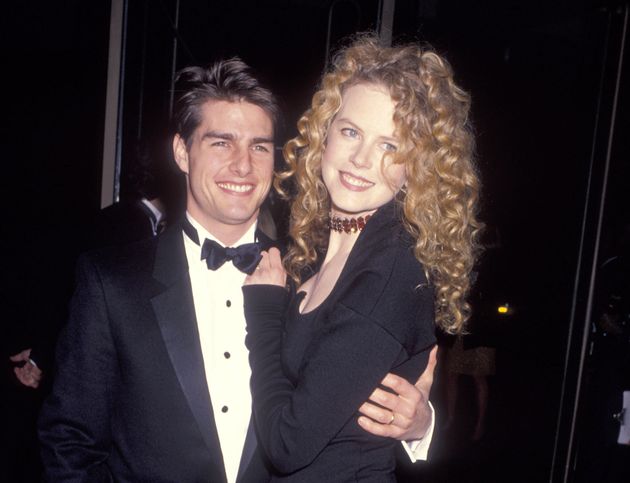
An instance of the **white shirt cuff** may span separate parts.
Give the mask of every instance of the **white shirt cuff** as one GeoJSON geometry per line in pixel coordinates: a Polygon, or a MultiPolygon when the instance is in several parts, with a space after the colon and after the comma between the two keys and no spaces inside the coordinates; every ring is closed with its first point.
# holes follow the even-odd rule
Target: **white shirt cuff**
{"type": "Polygon", "coordinates": [[[428,456],[428,451],[431,443],[435,425],[435,411],[429,400],[428,404],[431,411],[431,422],[425,434],[422,438],[417,440],[403,441],[401,442],[411,461],[414,463],[418,461],[426,461],[428,456]]]}

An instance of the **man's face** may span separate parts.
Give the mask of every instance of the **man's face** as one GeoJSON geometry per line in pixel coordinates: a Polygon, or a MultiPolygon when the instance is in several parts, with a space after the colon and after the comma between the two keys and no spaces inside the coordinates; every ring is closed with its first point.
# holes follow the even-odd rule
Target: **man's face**
{"type": "Polygon", "coordinates": [[[175,158],[179,167],[187,176],[187,209],[191,216],[215,236],[230,232],[244,232],[254,222],[271,186],[274,162],[273,125],[271,118],[262,108],[247,102],[232,102],[211,100],[202,105],[202,121],[192,135],[189,150],[180,135],[175,136],[173,144],[175,158]]]}

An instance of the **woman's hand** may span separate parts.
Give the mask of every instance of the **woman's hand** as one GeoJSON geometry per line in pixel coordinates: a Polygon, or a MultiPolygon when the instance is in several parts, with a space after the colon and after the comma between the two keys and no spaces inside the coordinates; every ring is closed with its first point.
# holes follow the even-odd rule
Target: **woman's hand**
{"type": "Polygon", "coordinates": [[[283,287],[286,285],[286,273],[282,264],[280,252],[276,247],[271,247],[268,252],[264,251],[261,252],[262,258],[255,271],[245,279],[244,285],[256,285],[260,284],[265,285],[277,285],[283,287]]]}

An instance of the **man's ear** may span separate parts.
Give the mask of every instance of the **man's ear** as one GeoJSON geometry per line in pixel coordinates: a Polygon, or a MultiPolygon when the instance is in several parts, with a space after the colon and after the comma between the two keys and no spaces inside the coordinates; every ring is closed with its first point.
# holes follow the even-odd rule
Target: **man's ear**
{"type": "Polygon", "coordinates": [[[188,154],[186,144],[182,137],[178,134],[175,134],[173,141],[173,152],[175,160],[179,168],[183,173],[188,174],[189,172],[188,154]]]}

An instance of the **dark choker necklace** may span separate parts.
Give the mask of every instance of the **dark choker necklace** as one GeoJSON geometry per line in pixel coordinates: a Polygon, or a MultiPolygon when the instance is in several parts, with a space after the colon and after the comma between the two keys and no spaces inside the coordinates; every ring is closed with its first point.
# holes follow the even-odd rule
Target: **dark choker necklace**
{"type": "Polygon", "coordinates": [[[342,218],[335,216],[331,214],[329,220],[329,228],[334,231],[340,233],[344,232],[349,234],[350,233],[355,233],[362,230],[371,217],[373,215],[366,215],[364,218],[363,216],[356,218],[342,218]]]}

